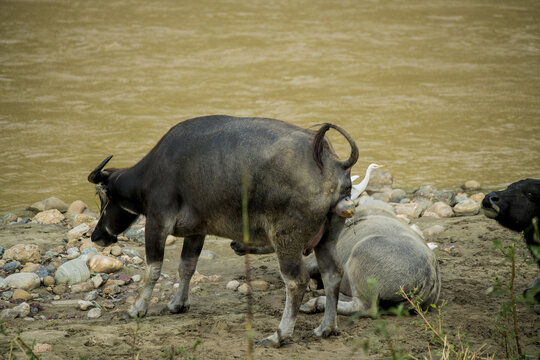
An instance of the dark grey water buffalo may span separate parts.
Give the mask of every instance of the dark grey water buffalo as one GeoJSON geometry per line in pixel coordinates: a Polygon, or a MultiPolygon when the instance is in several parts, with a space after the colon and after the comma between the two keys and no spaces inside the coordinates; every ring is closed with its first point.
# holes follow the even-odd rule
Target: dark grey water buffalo
{"type": "MultiPolygon", "coordinates": [[[[535,225],[538,226],[538,221],[540,218],[540,180],[536,179],[524,179],[511,184],[504,190],[492,192],[486,195],[482,203],[484,214],[488,217],[496,220],[505,227],[515,231],[523,232],[526,243],[538,266],[540,267],[540,241],[535,225]]],[[[536,279],[535,283],[533,284],[536,300],[540,302],[540,279],[536,279]]]]}
{"type": "Polygon", "coordinates": [[[351,192],[350,169],[358,159],[358,149],[349,135],[336,125],[323,124],[318,131],[304,129],[278,120],[258,118],[239,118],[227,116],[207,116],[184,121],[173,127],[144,158],[131,168],[103,170],[110,156],[89,175],[89,181],[95,183],[101,199],[101,215],[91,240],[105,246],[117,240],[116,236],[123,231],[142,213],[146,216],[145,246],[148,267],[143,288],[128,314],[133,317],[146,315],[153,288],[160,275],[166,237],[171,234],[185,238],[179,267],[180,287],[167,307],[171,313],[185,312],[190,306],[188,297],[190,280],[194,272],[206,235],[210,234],[232,239],[238,242],[243,240],[242,187],[247,172],[249,178],[247,187],[250,245],[275,248],[282,277],[286,287],[286,300],[283,314],[277,332],[263,340],[263,344],[277,346],[292,335],[296,318],[309,277],[302,260],[302,253],[308,244],[312,244],[322,271],[328,302],[322,323],[314,332],[319,336],[327,336],[337,331],[336,306],[342,270],[337,260],[335,242],[345,220],[338,215],[340,205],[351,192]],[[338,159],[324,135],[331,128],[337,130],[347,139],[352,149],[350,157],[345,160],[338,159]]]}
{"type": "MultiPolygon", "coordinates": [[[[440,276],[437,258],[418,233],[405,224],[396,217],[391,206],[381,201],[367,199],[358,206],[351,223],[344,228],[339,236],[337,247],[338,256],[344,270],[340,293],[351,298],[346,301],[339,300],[337,313],[344,315],[356,314],[368,315],[374,300],[384,307],[394,306],[407,301],[399,294],[401,286],[407,294],[414,292],[421,300],[421,305],[425,307],[437,302],[440,291],[440,276]],[[371,283],[370,278],[376,281],[371,283]]],[[[302,312],[317,312],[325,309],[325,296],[312,299],[301,307],[302,312]]],[[[311,277],[316,277],[319,273],[316,259],[310,256],[306,260],[311,277]]]]}

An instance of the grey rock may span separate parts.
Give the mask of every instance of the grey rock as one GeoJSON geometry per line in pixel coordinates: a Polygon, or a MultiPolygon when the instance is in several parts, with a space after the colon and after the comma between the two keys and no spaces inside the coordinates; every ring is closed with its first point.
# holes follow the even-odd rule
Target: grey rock
{"type": "Polygon", "coordinates": [[[0,225],[10,224],[11,223],[16,222],[18,218],[17,215],[16,215],[12,213],[9,213],[0,218],[0,225]]]}
{"type": "Polygon", "coordinates": [[[470,216],[478,214],[480,209],[481,204],[473,200],[467,199],[455,205],[453,209],[456,216],[470,216]]]}
{"type": "Polygon", "coordinates": [[[7,286],[11,288],[16,289],[30,290],[39,287],[41,283],[41,280],[39,276],[33,273],[16,273],[6,277],[4,281],[7,286]]]}
{"type": "Polygon", "coordinates": [[[145,226],[144,225],[140,225],[134,224],[136,225],[133,225],[124,232],[123,235],[129,239],[143,243],[144,243],[145,226]]]}
{"type": "Polygon", "coordinates": [[[448,190],[444,190],[438,191],[440,190],[435,190],[433,194],[433,199],[431,199],[435,202],[443,202],[450,206],[454,206],[456,202],[456,194],[454,191],[448,190]]]}
{"type": "Polygon", "coordinates": [[[96,319],[102,316],[102,311],[101,309],[96,307],[88,311],[87,316],[88,319],[96,319]]]}
{"type": "Polygon", "coordinates": [[[51,275],[51,272],[48,266],[42,266],[38,269],[31,272],[34,273],[40,277],[40,279],[42,279],[46,277],[51,275]]]}
{"type": "Polygon", "coordinates": [[[122,253],[127,255],[131,257],[141,257],[141,256],[136,250],[128,249],[122,249],[122,253]]]}
{"type": "Polygon", "coordinates": [[[405,191],[401,189],[393,189],[391,193],[390,200],[390,202],[398,203],[403,200],[406,196],[407,195],[405,191]]]}
{"type": "Polygon", "coordinates": [[[13,291],[6,291],[2,292],[1,298],[4,300],[8,300],[12,298],[14,293],[13,291]]]}
{"type": "Polygon", "coordinates": [[[10,272],[12,272],[22,267],[19,261],[11,261],[2,267],[2,270],[9,273],[10,272]]]}
{"type": "Polygon", "coordinates": [[[4,309],[0,314],[0,319],[3,320],[9,320],[17,318],[17,317],[22,318],[26,317],[30,312],[30,306],[28,303],[24,302],[11,309],[4,309]]]}
{"type": "Polygon", "coordinates": [[[55,275],[55,279],[57,284],[62,284],[66,283],[70,285],[86,281],[90,278],[90,271],[85,261],[79,259],[75,259],[67,262],[61,265],[57,270],[55,275]]]}
{"type": "Polygon", "coordinates": [[[78,303],[78,308],[81,310],[85,311],[89,309],[89,308],[94,306],[92,301],[83,300],[79,300],[78,303]]]}
{"type": "Polygon", "coordinates": [[[89,301],[93,301],[97,299],[99,295],[98,291],[97,290],[93,290],[89,292],[84,296],[84,300],[89,301]]]}

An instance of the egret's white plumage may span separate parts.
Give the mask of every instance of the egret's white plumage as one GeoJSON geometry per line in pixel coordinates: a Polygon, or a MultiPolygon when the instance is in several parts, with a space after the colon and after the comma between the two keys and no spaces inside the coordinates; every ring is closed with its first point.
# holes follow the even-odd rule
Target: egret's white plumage
{"type": "MultiPolygon", "coordinates": [[[[358,184],[357,185],[353,184],[352,186],[351,193],[351,199],[354,200],[360,196],[365,190],[369,182],[370,177],[373,170],[377,168],[383,167],[383,165],[374,164],[370,164],[367,169],[366,172],[364,179],[358,184]]],[[[352,176],[351,179],[352,183],[353,182],[360,177],[358,176],[352,176]]]]}

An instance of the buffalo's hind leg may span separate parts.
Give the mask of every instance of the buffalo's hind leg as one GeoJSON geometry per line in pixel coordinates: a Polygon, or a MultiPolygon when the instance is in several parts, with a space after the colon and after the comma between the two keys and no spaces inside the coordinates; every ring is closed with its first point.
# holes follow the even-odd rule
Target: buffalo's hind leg
{"type": "Polygon", "coordinates": [[[165,226],[160,222],[148,217],[146,222],[145,231],[145,245],[147,268],[145,275],[143,287],[134,303],[128,312],[128,315],[133,318],[140,317],[144,317],[147,313],[154,286],[160,276],[164,255],[164,250],[166,237],[170,234],[171,227],[165,226]]]}
{"type": "Polygon", "coordinates": [[[189,289],[190,281],[195,271],[197,265],[198,259],[204,244],[205,235],[198,235],[184,238],[184,240],[179,267],[180,285],[174,296],[168,304],[167,309],[172,313],[177,313],[186,312],[190,308],[189,297],[189,289]]]}
{"type": "Polygon", "coordinates": [[[325,295],[324,317],[320,326],[314,330],[315,336],[327,336],[338,333],[337,318],[337,308],[339,296],[339,290],[343,272],[337,255],[336,246],[337,240],[344,223],[343,219],[333,215],[327,231],[321,240],[314,249],[319,269],[321,273],[321,277],[324,285],[325,295]]]}
{"type": "Polygon", "coordinates": [[[279,269],[286,288],[286,298],[285,305],[280,323],[276,332],[272,335],[260,341],[261,344],[265,346],[279,347],[284,341],[292,336],[298,312],[309,280],[309,276],[306,268],[302,261],[302,253],[303,247],[293,246],[294,242],[288,242],[289,246],[275,249],[278,255],[279,269]]]}

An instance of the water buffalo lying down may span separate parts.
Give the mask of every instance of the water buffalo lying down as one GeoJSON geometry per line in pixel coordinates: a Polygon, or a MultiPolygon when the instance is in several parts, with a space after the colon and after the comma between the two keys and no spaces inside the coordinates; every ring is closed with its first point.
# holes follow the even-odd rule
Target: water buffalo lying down
{"type": "MultiPolygon", "coordinates": [[[[424,308],[438,301],[440,290],[440,276],[437,258],[418,233],[405,224],[396,217],[391,206],[381,201],[367,198],[361,201],[350,224],[345,227],[339,236],[337,247],[338,256],[344,270],[340,291],[341,298],[338,304],[338,313],[344,315],[356,314],[367,315],[375,299],[381,307],[389,307],[401,304],[409,305],[399,292],[402,286],[406,294],[415,293],[424,308]],[[377,281],[370,284],[370,278],[377,281]]],[[[300,307],[303,312],[316,312],[325,310],[325,297],[321,296],[312,299],[300,307]]],[[[316,259],[311,256],[305,258],[311,276],[315,278],[320,274],[316,259]]]]}
{"type": "Polygon", "coordinates": [[[123,169],[103,169],[110,158],[105,159],[89,176],[89,181],[95,184],[101,200],[101,216],[92,236],[92,241],[104,246],[117,241],[117,235],[123,231],[142,213],[146,216],[145,242],[147,269],[143,288],[128,314],[132,317],[145,316],[154,286],[160,275],[166,238],[170,234],[185,238],[179,267],[180,287],[166,308],[173,313],[186,312],[190,305],[188,297],[190,280],[194,272],[206,235],[211,234],[239,241],[243,240],[242,193],[243,183],[247,183],[248,214],[250,242],[257,246],[270,246],[276,249],[280,272],[286,288],[286,299],[283,314],[277,331],[262,341],[264,345],[278,346],[292,335],[296,318],[309,277],[301,258],[305,247],[312,247],[320,265],[327,298],[327,308],[321,324],[314,332],[319,336],[327,336],[337,331],[336,308],[342,270],[338,262],[335,247],[337,235],[346,221],[341,215],[348,213],[344,201],[351,193],[350,169],[358,159],[358,149],[349,135],[336,125],[323,124],[318,131],[303,129],[278,120],[258,118],[238,118],[227,116],[207,116],[184,121],[173,127],[144,158],[132,167],[123,169]],[[349,159],[339,160],[324,135],[331,127],[346,137],[352,149],[349,159]]]}
{"type": "MultiPolygon", "coordinates": [[[[533,224],[537,224],[540,217],[540,180],[536,179],[524,179],[511,184],[504,190],[492,192],[486,195],[482,202],[483,211],[486,216],[496,220],[505,227],[515,231],[523,232],[526,243],[538,266],[540,267],[540,240],[533,224]]],[[[535,299],[540,303],[540,279],[537,278],[533,285],[534,289],[535,299]]]]}

